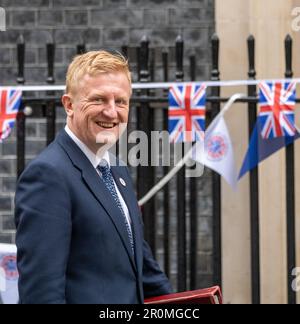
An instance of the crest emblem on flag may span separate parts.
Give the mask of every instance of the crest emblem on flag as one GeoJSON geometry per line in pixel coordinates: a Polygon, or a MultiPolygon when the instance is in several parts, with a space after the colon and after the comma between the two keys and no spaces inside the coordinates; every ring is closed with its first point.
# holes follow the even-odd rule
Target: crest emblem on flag
{"type": "Polygon", "coordinates": [[[13,129],[19,108],[20,108],[22,92],[18,90],[11,89],[7,90],[0,90],[0,142],[5,139],[10,135],[12,129],[13,129]]]}
{"type": "Polygon", "coordinates": [[[225,137],[221,133],[219,134],[214,134],[207,140],[206,147],[208,158],[212,161],[219,161],[223,159],[226,155],[228,151],[228,144],[225,137]]]}
{"type": "Polygon", "coordinates": [[[279,82],[274,82],[270,83],[262,82],[259,86],[259,100],[260,110],[258,118],[261,130],[261,135],[263,139],[269,139],[287,136],[295,136],[296,132],[295,123],[295,114],[294,114],[296,95],[296,83],[292,82],[291,83],[287,82],[283,83],[279,82]]]}
{"type": "Polygon", "coordinates": [[[6,279],[9,280],[17,280],[19,275],[18,272],[17,267],[16,256],[14,255],[4,255],[1,262],[1,266],[4,270],[6,275],[6,279]]]}
{"type": "Polygon", "coordinates": [[[205,128],[205,119],[206,111],[205,107],[206,103],[206,84],[193,85],[187,85],[175,86],[169,89],[169,124],[170,142],[174,143],[198,141],[202,139],[205,128]]]}

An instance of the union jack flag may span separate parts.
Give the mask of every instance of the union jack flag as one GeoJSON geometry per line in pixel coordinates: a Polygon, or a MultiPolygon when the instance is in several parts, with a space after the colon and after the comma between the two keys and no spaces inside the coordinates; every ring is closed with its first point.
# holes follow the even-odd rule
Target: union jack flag
{"type": "Polygon", "coordinates": [[[270,83],[262,82],[259,86],[259,101],[260,107],[259,118],[261,133],[263,139],[269,139],[287,136],[295,136],[296,132],[295,121],[295,114],[294,114],[296,95],[296,83],[292,82],[291,83],[287,82],[283,83],[279,82],[274,82],[270,83]]]}
{"type": "Polygon", "coordinates": [[[206,84],[200,84],[198,85],[185,85],[170,87],[169,96],[169,124],[170,142],[174,143],[198,141],[202,139],[205,128],[205,117],[206,111],[205,107],[206,101],[206,84]]]}
{"type": "Polygon", "coordinates": [[[22,92],[18,90],[11,89],[7,90],[0,90],[0,143],[9,136],[14,126],[18,111],[20,107],[21,101],[22,92]]]}

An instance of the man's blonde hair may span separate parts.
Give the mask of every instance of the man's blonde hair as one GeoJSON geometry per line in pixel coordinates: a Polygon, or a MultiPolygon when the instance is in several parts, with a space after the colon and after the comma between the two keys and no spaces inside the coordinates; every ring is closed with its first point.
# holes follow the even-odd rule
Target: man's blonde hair
{"type": "Polygon", "coordinates": [[[123,72],[127,77],[131,85],[131,74],[129,68],[128,62],[122,54],[118,53],[111,53],[107,51],[102,50],[100,51],[91,51],[82,55],[76,56],[71,63],[68,69],[66,79],[66,93],[73,93],[80,80],[86,75],[92,76],[96,76],[102,73],[119,72],[123,72]]]}

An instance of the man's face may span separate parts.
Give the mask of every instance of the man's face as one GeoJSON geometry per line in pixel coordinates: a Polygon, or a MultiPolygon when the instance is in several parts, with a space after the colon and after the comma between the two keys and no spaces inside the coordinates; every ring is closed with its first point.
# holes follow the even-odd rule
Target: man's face
{"type": "Polygon", "coordinates": [[[75,135],[95,153],[105,144],[114,144],[119,138],[121,131],[125,129],[124,124],[126,125],[128,121],[129,108],[129,104],[131,93],[131,85],[125,73],[119,72],[114,72],[110,73],[103,73],[93,77],[86,74],[77,87],[77,93],[72,95],[68,94],[63,97],[63,102],[68,115],[68,125],[75,135]]]}

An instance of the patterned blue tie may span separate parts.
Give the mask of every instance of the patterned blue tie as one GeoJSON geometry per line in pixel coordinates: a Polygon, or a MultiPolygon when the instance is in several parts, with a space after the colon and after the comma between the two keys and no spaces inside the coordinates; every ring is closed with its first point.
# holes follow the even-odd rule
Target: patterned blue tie
{"type": "Polygon", "coordinates": [[[130,226],[128,222],[123,209],[116,190],[113,178],[110,167],[107,162],[108,161],[102,160],[98,167],[98,169],[101,173],[101,177],[107,188],[111,194],[118,207],[119,208],[124,219],[125,224],[133,255],[134,255],[134,244],[132,231],[130,226]]]}

